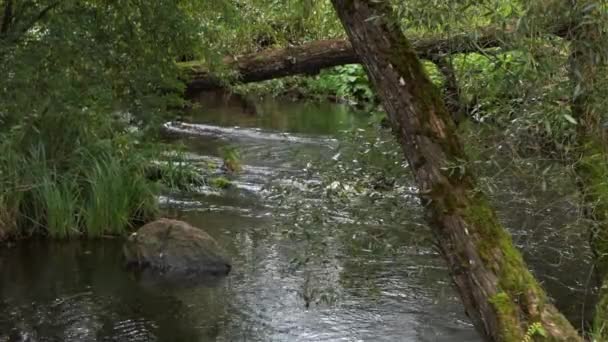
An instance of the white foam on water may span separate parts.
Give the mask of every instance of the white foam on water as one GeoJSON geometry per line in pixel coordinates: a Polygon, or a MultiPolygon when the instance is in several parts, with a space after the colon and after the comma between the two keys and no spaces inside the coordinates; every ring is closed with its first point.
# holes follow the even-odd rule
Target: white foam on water
{"type": "Polygon", "coordinates": [[[272,132],[266,131],[256,128],[226,127],[203,124],[195,124],[180,122],[168,122],[162,125],[168,131],[174,133],[193,135],[210,136],[236,138],[242,138],[260,140],[265,140],[313,144],[332,144],[337,143],[336,139],[324,137],[316,138],[294,135],[289,133],[279,132],[272,132]]]}

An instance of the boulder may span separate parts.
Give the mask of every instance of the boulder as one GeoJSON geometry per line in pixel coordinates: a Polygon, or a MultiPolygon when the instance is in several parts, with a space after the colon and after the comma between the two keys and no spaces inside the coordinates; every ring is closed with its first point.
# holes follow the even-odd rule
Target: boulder
{"type": "Polygon", "coordinates": [[[202,230],[194,227],[187,223],[182,221],[167,219],[160,219],[142,226],[138,231],[131,234],[125,244],[123,250],[127,265],[141,270],[148,269],[158,271],[163,274],[171,274],[192,276],[200,274],[227,275],[231,268],[230,260],[225,252],[211,236],[202,230]]]}

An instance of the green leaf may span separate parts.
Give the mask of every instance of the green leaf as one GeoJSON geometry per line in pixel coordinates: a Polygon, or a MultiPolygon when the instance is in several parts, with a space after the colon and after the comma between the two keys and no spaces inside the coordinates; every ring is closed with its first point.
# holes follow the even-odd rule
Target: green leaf
{"type": "Polygon", "coordinates": [[[565,119],[571,123],[576,125],[577,123],[576,119],[570,115],[569,114],[565,114],[563,115],[565,119]]]}

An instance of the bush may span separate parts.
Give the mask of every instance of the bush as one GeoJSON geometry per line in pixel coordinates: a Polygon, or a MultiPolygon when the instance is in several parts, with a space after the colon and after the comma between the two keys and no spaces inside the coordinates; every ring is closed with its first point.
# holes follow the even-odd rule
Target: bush
{"type": "Polygon", "coordinates": [[[358,104],[371,103],[376,102],[376,98],[363,67],[357,64],[351,64],[349,65],[339,66],[323,71],[316,77],[306,79],[304,87],[313,94],[330,95],[334,95],[339,98],[358,104]]]}

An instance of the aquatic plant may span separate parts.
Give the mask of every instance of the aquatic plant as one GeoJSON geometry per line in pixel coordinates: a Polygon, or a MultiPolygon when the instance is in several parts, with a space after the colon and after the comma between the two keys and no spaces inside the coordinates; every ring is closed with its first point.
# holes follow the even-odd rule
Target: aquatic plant
{"type": "Polygon", "coordinates": [[[177,158],[172,158],[165,160],[155,162],[145,167],[146,176],[149,180],[158,182],[171,190],[177,190],[188,191],[205,183],[205,177],[197,167],[181,159],[182,156],[178,155],[177,158]]]}
{"type": "Polygon", "coordinates": [[[224,189],[228,188],[232,186],[232,182],[228,179],[220,176],[221,177],[215,177],[210,179],[209,182],[210,185],[217,188],[224,189]]]}
{"type": "Polygon", "coordinates": [[[229,146],[221,148],[223,163],[222,168],[226,171],[230,173],[236,173],[241,171],[242,167],[240,154],[237,148],[233,146],[229,146]]]}

